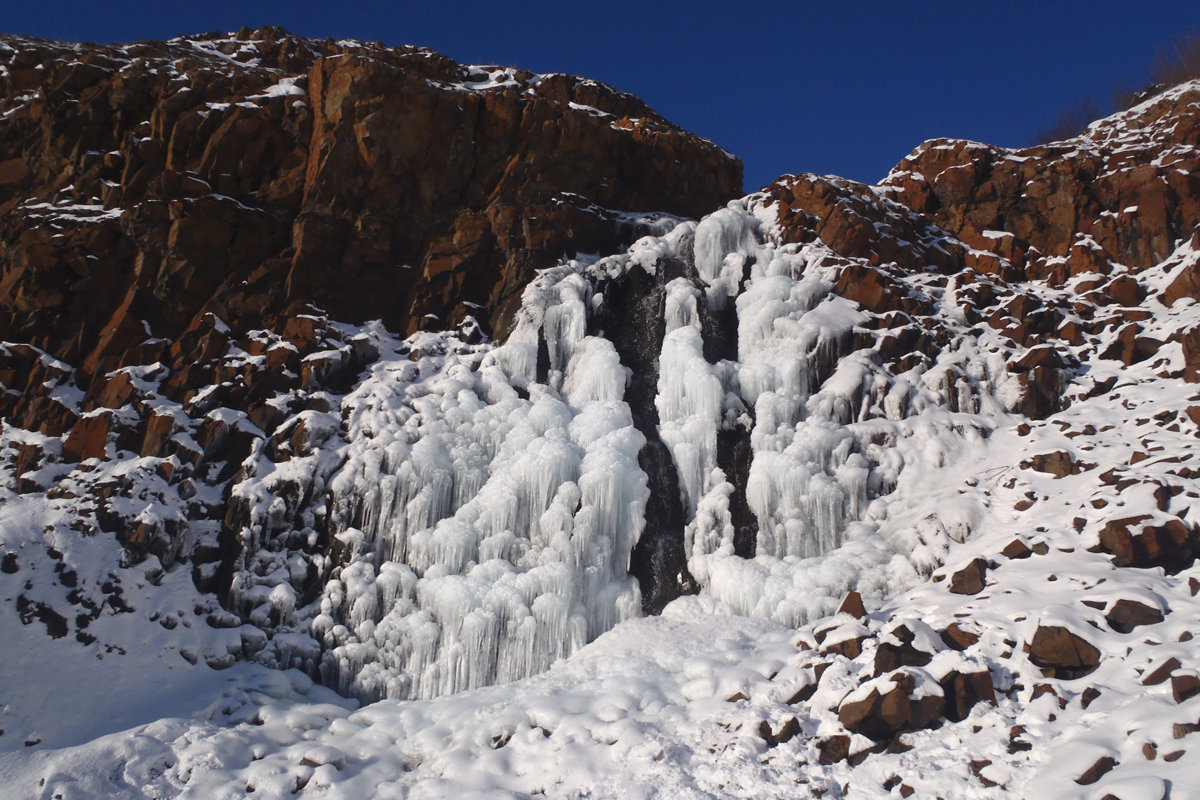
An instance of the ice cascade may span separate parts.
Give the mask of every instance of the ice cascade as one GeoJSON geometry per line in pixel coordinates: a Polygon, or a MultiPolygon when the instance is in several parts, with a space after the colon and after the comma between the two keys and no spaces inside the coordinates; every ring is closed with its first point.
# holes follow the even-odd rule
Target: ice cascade
{"type": "MultiPolygon", "coordinates": [[[[912,460],[948,458],[949,439],[922,433],[933,444],[917,447],[911,415],[925,408],[989,403],[1003,364],[978,368],[979,355],[948,349],[938,359],[977,365],[975,377],[949,384],[947,365],[919,365],[902,376],[890,375],[857,337],[868,316],[831,290],[844,260],[821,244],[777,244],[753,195],[694,223],[684,221],[637,241],[626,253],[601,259],[571,260],[543,272],[527,287],[515,329],[502,345],[468,344],[454,334],[420,333],[403,342],[373,331],[381,357],[340,405],[343,431],[308,461],[309,478],[287,474],[260,454],[235,492],[273,534],[247,527],[233,593],[252,618],[272,621],[279,632],[261,657],[280,666],[308,666],[341,692],[366,699],[430,697],[517,679],[541,671],[632,615],[657,612],[681,594],[703,592],[734,612],[795,624],[827,612],[849,587],[901,588],[927,566],[915,528],[889,522],[886,498],[912,460]],[[305,514],[325,524],[328,544],[317,579],[287,556],[299,545],[287,522],[305,514]]],[[[971,425],[947,416],[944,424],[960,432],[971,425]]]]}

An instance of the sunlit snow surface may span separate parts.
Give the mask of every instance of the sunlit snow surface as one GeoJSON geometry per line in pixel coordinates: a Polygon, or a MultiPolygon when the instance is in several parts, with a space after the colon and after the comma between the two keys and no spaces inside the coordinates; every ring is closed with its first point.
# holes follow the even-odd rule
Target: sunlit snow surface
{"type": "MultiPolygon", "coordinates": [[[[894,797],[897,775],[921,797],[1162,797],[1198,797],[1197,757],[1145,759],[1143,744],[1174,742],[1172,725],[1200,720],[1200,697],[1177,706],[1168,686],[1142,687],[1139,673],[1173,655],[1195,664],[1183,632],[1200,614],[1184,575],[1114,568],[1107,556],[1086,551],[1111,504],[1123,515],[1158,512],[1148,490],[1116,495],[1087,473],[1058,479],[1016,466],[1028,453],[1067,448],[1107,467],[1128,464],[1139,447],[1157,454],[1137,469],[1166,480],[1172,458],[1191,459],[1197,439],[1151,421],[1194,402],[1190,386],[1156,377],[1156,370],[1182,368],[1179,344],[1164,344],[1154,365],[1094,361],[1071,407],[1020,436],[1006,410],[1017,394],[1005,365],[1015,354],[991,328],[963,329],[954,279],[904,278],[910,291],[926,293],[953,338],[932,363],[892,376],[849,342],[866,315],[831,291],[837,259],[822,246],[774,245],[770,211],[752,199],[638,242],[623,256],[570,262],[544,273],[528,288],[517,329],[503,346],[467,345],[453,335],[419,334],[403,344],[375,326],[344,333],[367,338],[382,356],[334,412],[305,411],[289,424],[304,427],[311,449],[279,464],[256,450],[233,494],[251,508],[232,599],[251,624],[239,625],[192,588],[185,569],[156,570],[153,560],[115,570],[120,548],[106,535],[41,540],[41,524],[69,514],[68,504],[2,489],[0,538],[36,576],[49,545],[116,579],[141,617],[101,616],[101,646],[47,640],[40,625],[19,625],[10,602],[30,573],[0,574],[5,642],[24,656],[5,659],[0,778],[16,797],[388,797],[696,797],[894,797]],[[942,652],[922,678],[959,663],[990,666],[999,701],[958,722],[904,736],[912,751],[874,754],[859,766],[819,763],[819,737],[840,732],[835,710],[868,677],[870,657],[834,660],[808,701],[787,702],[815,681],[816,643],[807,622],[827,617],[852,587],[867,597],[868,619],[834,618],[843,631],[878,633],[900,620],[937,629],[966,617],[985,634],[967,653],[942,652]],[[605,301],[595,287],[635,269],[657,274],[674,262],[696,267],[664,284],[664,336],[654,402],[660,435],[679,471],[689,569],[702,588],[655,618],[641,619],[639,590],[626,571],[649,491],[636,457],[644,441],[624,400],[630,376],[611,343],[587,323],[605,301]],[[1019,650],[1042,620],[1084,631],[1106,657],[1089,680],[1105,690],[1086,710],[1068,681],[1057,682],[1066,705],[1033,691],[1044,679],[1019,650]],[[754,559],[734,554],[729,482],[716,464],[714,437],[721,429],[746,431],[754,454],[745,498],[761,524],[754,559]],[[970,558],[993,557],[1017,535],[1047,547],[1045,556],[997,564],[986,592],[970,598],[948,594],[944,577],[970,558]],[[1174,611],[1161,629],[1124,636],[1106,628],[1101,611],[1077,603],[1082,592],[1099,601],[1133,596],[1174,611]],[[706,360],[704,318],[731,306],[736,310],[737,359],[706,360]],[[277,667],[304,666],[348,695],[381,700],[357,709],[298,673],[243,664],[217,673],[237,653],[277,667]],[[305,528],[293,515],[328,515],[336,544],[328,555],[304,555],[305,528]],[[1102,753],[1116,756],[1119,766],[1096,787],[1072,782],[1102,753]],[[802,735],[770,748],[759,730],[794,717],[802,735]],[[330,574],[321,596],[305,604],[300,590],[311,566],[330,574]],[[1086,397],[1088,387],[1120,375],[1113,393],[1086,397]],[[166,610],[174,623],[146,624],[147,608],[166,610]],[[978,768],[996,787],[973,779],[970,760],[992,762],[978,768]],[[1031,748],[1008,749],[1016,724],[1031,748]],[[1027,515],[1016,503],[1032,497],[1038,506],[1027,515]]],[[[1146,331],[1161,338],[1196,321],[1194,303],[1155,310],[1146,331]]],[[[1198,256],[1186,244],[1164,264],[1138,276],[1157,289],[1198,256]]],[[[1170,510],[1182,515],[1193,501],[1181,494],[1170,510]]],[[[5,443],[37,435],[5,428],[5,443]]]]}

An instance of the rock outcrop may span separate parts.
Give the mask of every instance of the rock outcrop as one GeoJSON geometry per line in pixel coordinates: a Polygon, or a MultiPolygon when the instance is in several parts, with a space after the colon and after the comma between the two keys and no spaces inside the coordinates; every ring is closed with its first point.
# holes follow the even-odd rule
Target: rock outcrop
{"type": "Polygon", "coordinates": [[[529,277],[568,252],[611,252],[639,234],[620,212],[661,212],[696,217],[741,193],[741,163],[710,143],[675,128],[638,99],[591,80],[498,67],[468,67],[426,49],[300,38],[275,27],[121,46],[71,45],[11,36],[0,37],[0,153],[0,337],[33,345],[83,370],[82,382],[119,367],[156,361],[156,343],[176,339],[209,312],[240,332],[276,325],[290,314],[317,308],[347,322],[381,319],[393,331],[451,327],[470,315],[503,334],[529,277]]]}

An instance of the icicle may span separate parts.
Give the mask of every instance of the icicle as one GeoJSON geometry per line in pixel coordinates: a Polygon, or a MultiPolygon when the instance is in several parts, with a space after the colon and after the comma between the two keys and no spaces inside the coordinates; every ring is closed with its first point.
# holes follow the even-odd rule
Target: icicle
{"type": "Polygon", "coordinates": [[[710,307],[715,310],[724,308],[728,298],[736,296],[747,259],[756,253],[758,220],[746,211],[744,204],[740,201],[733,201],[727,207],[705,217],[696,227],[694,244],[695,264],[700,276],[709,286],[707,294],[710,307]]]}

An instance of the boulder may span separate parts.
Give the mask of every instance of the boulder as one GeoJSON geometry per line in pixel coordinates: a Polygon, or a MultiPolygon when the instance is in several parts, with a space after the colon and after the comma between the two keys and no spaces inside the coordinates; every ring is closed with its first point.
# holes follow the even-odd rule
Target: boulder
{"type": "Polygon", "coordinates": [[[1195,299],[1200,299],[1200,260],[1193,260],[1185,265],[1166,288],[1159,297],[1165,305],[1170,306],[1182,299],[1188,298],[1195,299]]]}
{"type": "Polygon", "coordinates": [[[62,459],[67,462],[75,462],[95,458],[106,458],[106,446],[111,428],[112,416],[111,412],[99,412],[81,418],[72,428],[62,448],[62,459]]]}
{"type": "Polygon", "coordinates": [[[1193,671],[1176,672],[1171,675],[1171,683],[1172,697],[1176,703],[1182,703],[1199,694],[1200,694],[1200,675],[1193,671]]]}
{"type": "Polygon", "coordinates": [[[861,619],[867,616],[860,592],[852,591],[847,594],[839,608],[837,613],[846,613],[857,619],[861,619]]]}
{"type": "Polygon", "coordinates": [[[948,588],[951,593],[973,595],[981,593],[986,585],[987,561],[982,558],[976,558],[951,575],[948,588]]]}
{"type": "Polygon", "coordinates": [[[945,697],[944,716],[951,721],[959,721],[966,718],[972,708],[979,703],[996,704],[994,685],[989,670],[985,668],[973,670],[951,670],[939,682],[945,697]]]}
{"type": "Polygon", "coordinates": [[[1032,555],[1032,551],[1026,543],[1020,539],[1014,539],[1001,550],[1001,555],[1009,559],[1017,560],[1027,558],[1032,555]]]}
{"type": "Polygon", "coordinates": [[[1173,655],[1143,677],[1142,681],[1142,685],[1147,686],[1159,685],[1167,681],[1173,672],[1181,668],[1181,662],[1173,655]]]}
{"type": "Polygon", "coordinates": [[[1073,454],[1065,451],[1054,451],[1054,452],[1038,454],[1033,456],[1022,464],[1037,471],[1050,474],[1057,478],[1080,473],[1080,467],[1073,454]]]}
{"type": "Polygon", "coordinates": [[[977,633],[969,630],[959,623],[955,621],[939,633],[942,640],[950,649],[958,651],[965,650],[978,642],[980,637],[977,633]]]}
{"type": "Polygon", "coordinates": [[[1100,532],[1100,549],[1112,555],[1114,564],[1120,567],[1162,567],[1172,575],[1192,566],[1200,549],[1200,540],[1195,529],[1182,520],[1174,518],[1160,524],[1142,524],[1150,518],[1144,515],[1113,520],[1106,523],[1100,532]]]}
{"type": "Polygon", "coordinates": [[[899,672],[886,679],[879,679],[880,683],[861,698],[843,702],[838,710],[839,721],[851,732],[861,734],[877,742],[890,740],[898,733],[927,727],[941,715],[945,705],[945,699],[940,692],[929,691],[930,687],[923,685],[920,693],[916,692],[917,682],[913,675],[906,672],[899,672]]]}
{"type": "Polygon", "coordinates": [[[849,736],[842,734],[837,734],[821,740],[817,743],[819,763],[827,765],[847,759],[850,752],[851,740],[849,736]]]}
{"type": "Polygon", "coordinates": [[[769,747],[774,747],[790,740],[799,734],[801,730],[800,723],[796,717],[790,717],[780,725],[773,725],[765,720],[760,723],[759,730],[760,735],[769,747]]]}
{"type": "Polygon", "coordinates": [[[1110,627],[1121,633],[1128,633],[1137,627],[1162,622],[1164,618],[1162,610],[1134,600],[1123,598],[1116,601],[1108,611],[1106,615],[1106,619],[1110,627]]]}
{"type": "Polygon", "coordinates": [[[918,622],[903,622],[885,631],[879,638],[875,654],[874,667],[874,674],[878,676],[906,666],[922,667],[928,665],[937,651],[941,649],[941,642],[927,626],[918,622]]]}
{"type": "Polygon", "coordinates": [[[1072,679],[1086,675],[1098,668],[1101,658],[1101,653],[1091,642],[1061,626],[1047,625],[1039,625],[1028,647],[1030,660],[1049,674],[1057,678],[1072,679]]]}
{"type": "Polygon", "coordinates": [[[1075,783],[1082,785],[1091,785],[1097,782],[1117,765],[1117,760],[1109,756],[1102,756],[1095,761],[1091,766],[1075,779],[1075,783]]]}

